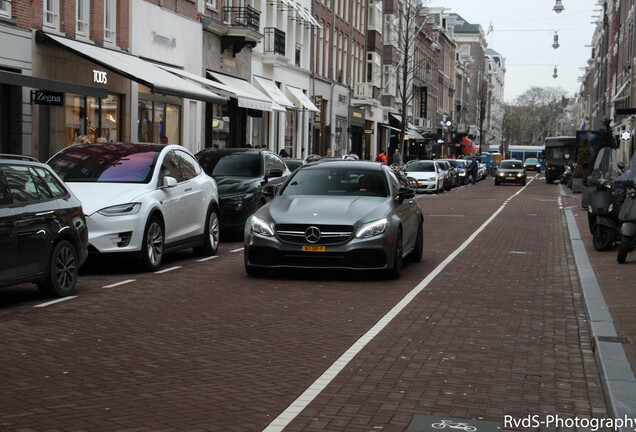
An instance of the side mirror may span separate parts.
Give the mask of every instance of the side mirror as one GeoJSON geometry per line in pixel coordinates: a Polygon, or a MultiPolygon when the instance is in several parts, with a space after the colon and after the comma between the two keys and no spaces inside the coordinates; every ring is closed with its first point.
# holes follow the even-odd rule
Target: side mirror
{"type": "Polygon", "coordinates": [[[268,170],[266,177],[269,178],[275,178],[282,177],[284,171],[281,169],[273,169],[269,171],[268,170]]]}
{"type": "Polygon", "coordinates": [[[397,198],[401,203],[404,199],[411,199],[415,197],[415,192],[413,189],[402,187],[400,187],[398,191],[397,198]]]}
{"type": "Polygon", "coordinates": [[[173,187],[177,185],[177,180],[173,177],[168,176],[164,177],[162,188],[169,188],[173,187]]]}

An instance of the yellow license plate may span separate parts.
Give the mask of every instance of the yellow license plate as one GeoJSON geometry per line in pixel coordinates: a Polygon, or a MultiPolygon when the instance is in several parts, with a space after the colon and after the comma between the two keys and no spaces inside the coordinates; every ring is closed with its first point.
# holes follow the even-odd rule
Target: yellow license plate
{"type": "Polygon", "coordinates": [[[517,178],[515,177],[506,177],[507,180],[514,180],[517,178]]]}
{"type": "Polygon", "coordinates": [[[325,246],[302,246],[302,251],[307,252],[325,252],[326,249],[325,246]]]}

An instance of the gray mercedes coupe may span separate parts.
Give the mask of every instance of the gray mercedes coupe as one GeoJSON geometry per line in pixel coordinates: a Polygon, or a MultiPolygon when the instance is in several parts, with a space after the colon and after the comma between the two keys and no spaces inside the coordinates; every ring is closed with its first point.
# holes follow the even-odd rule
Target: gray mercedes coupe
{"type": "Polygon", "coordinates": [[[354,161],[332,161],[307,164],[295,171],[282,186],[272,201],[261,208],[247,220],[244,233],[244,257],[247,274],[254,276],[266,275],[272,269],[384,270],[392,278],[398,278],[402,275],[404,259],[408,256],[412,261],[420,262],[423,252],[423,218],[421,210],[414,200],[415,192],[402,185],[394,173],[385,165],[372,162],[354,161]]]}

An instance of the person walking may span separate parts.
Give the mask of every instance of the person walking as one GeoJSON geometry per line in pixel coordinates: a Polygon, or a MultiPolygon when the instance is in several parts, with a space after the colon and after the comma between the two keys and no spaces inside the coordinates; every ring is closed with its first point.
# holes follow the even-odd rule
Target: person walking
{"type": "Polygon", "coordinates": [[[392,165],[400,166],[403,165],[403,161],[402,157],[398,148],[396,148],[394,152],[393,158],[392,161],[392,165]]]}
{"type": "Polygon", "coordinates": [[[478,165],[477,161],[474,156],[472,156],[471,161],[470,167],[469,167],[471,174],[472,180],[472,182],[473,186],[476,182],[476,180],[478,169],[478,165]]]}
{"type": "Polygon", "coordinates": [[[375,161],[384,164],[386,164],[386,156],[383,150],[381,149],[378,155],[376,156],[375,161]]]}

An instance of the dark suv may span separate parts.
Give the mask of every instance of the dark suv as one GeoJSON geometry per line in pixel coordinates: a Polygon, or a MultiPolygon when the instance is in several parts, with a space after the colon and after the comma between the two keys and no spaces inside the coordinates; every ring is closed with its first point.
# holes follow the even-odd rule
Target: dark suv
{"type": "Polygon", "coordinates": [[[37,283],[39,289],[45,295],[62,297],[72,294],[76,288],[79,268],[87,256],[88,235],[85,218],[80,201],[76,198],[50,168],[31,157],[0,154],[0,286],[31,282],[37,283]]]}

